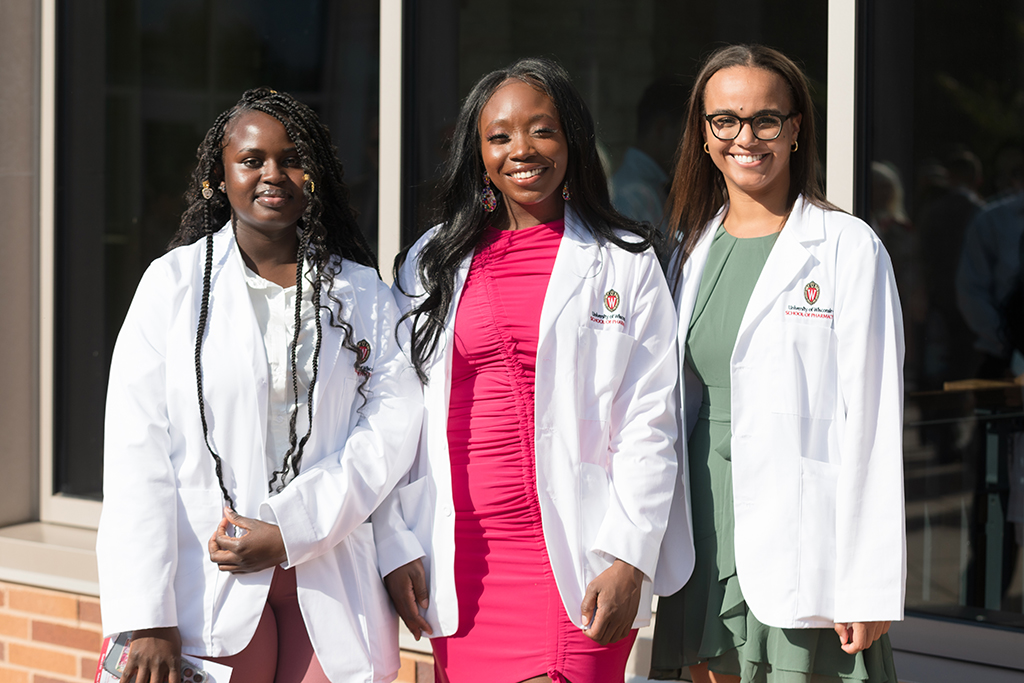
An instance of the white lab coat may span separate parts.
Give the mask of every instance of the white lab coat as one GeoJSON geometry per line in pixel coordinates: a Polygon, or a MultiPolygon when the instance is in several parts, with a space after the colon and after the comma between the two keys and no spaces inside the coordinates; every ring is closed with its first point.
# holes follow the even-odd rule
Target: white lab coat
{"type": "MultiPolygon", "coordinates": [[[[818,208],[800,197],[767,260],[746,307],[731,358],[732,454],[737,575],[747,604],[761,623],[782,628],[832,627],[835,622],[900,620],[903,616],[906,572],[902,447],[904,341],[900,305],[890,260],[879,239],[867,225],[849,214],[818,208]]],[[[711,222],[684,265],[677,296],[683,399],[679,417],[690,435],[701,401],[701,383],[683,362],[686,338],[703,271],[721,214],[711,222]]]]}
{"type": "MultiPolygon", "coordinates": [[[[392,295],[373,270],[345,260],[331,292],[341,303],[341,319],[352,326],[352,342],[370,342],[368,398],[363,406],[353,352],[342,347],[342,330],[331,325],[328,309],[338,309],[323,291],[322,336],[311,439],[306,443],[300,474],[282,493],[268,498],[269,473],[264,455],[269,384],[266,353],[246,285],[231,226],[216,234],[207,327],[202,365],[210,443],[223,460],[224,479],[241,515],[279,524],[287,551],[286,568],[295,567],[299,605],[318,660],[331,681],[391,681],[399,668],[396,618],[378,572],[370,514],[409,468],[416,446],[422,413],[420,384],[395,339],[396,309],[392,295]]],[[[274,569],[239,576],[220,571],[208,557],[207,543],[222,516],[223,501],[198,414],[194,354],[206,240],[175,249],[154,262],[144,274],[118,338],[111,364],[105,423],[104,503],[97,542],[104,633],[177,625],[185,653],[219,657],[238,653],[249,643],[265,605],[274,569]]]]}
{"type": "MultiPolygon", "coordinates": [[[[582,627],[580,607],[587,585],[618,558],[640,569],[648,577],[634,626],[649,624],[651,579],[655,573],[678,472],[674,449],[677,358],[675,343],[676,319],[667,285],[652,250],[634,255],[610,244],[599,244],[568,209],[566,224],[541,310],[535,380],[535,442],[537,483],[544,535],[553,573],[570,620],[582,627]],[[604,300],[613,289],[618,295],[618,306],[610,310],[604,300]]],[[[429,363],[424,426],[418,455],[407,484],[397,490],[374,518],[383,574],[424,555],[431,601],[424,615],[436,636],[452,635],[458,628],[458,607],[454,573],[454,513],[447,435],[450,377],[454,316],[473,255],[465,258],[456,276],[455,291],[442,341],[429,363]]],[[[432,232],[413,246],[393,290],[401,308],[408,311],[416,303],[399,290],[399,283],[411,293],[423,291],[416,276],[419,254],[432,232]]],[[[687,573],[692,566],[692,541],[683,533],[679,542],[665,552],[687,573]]],[[[399,330],[404,344],[408,324],[399,330]]]]}

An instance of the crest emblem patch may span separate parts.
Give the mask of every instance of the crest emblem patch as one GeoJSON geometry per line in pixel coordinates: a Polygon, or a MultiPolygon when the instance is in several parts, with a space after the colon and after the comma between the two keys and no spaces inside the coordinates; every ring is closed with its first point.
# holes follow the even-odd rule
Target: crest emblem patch
{"type": "Polygon", "coordinates": [[[604,296],[604,304],[606,309],[610,312],[615,312],[619,306],[620,302],[620,295],[613,289],[609,289],[604,296]]]}
{"type": "Polygon", "coordinates": [[[806,302],[810,305],[814,305],[819,297],[820,289],[817,283],[811,280],[804,288],[804,295],[806,302]]]}
{"type": "Polygon", "coordinates": [[[363,364],[369,359],[371,352],[371,346],[367,340],[364,339],[357,342],[356,346],[358,350],[358,363],[363,364]]]}

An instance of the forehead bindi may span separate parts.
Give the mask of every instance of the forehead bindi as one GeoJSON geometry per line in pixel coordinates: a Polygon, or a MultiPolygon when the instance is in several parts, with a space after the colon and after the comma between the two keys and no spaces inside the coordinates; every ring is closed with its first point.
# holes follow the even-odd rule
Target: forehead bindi
{"type": "Polygon", "coordinates": [[[510,80],[501,85],[493,94],[481,111],[480,120],[480,128],[485,129],[491,126],[528,124],[540,120],[559,125],[558,111],[550,97],[539,88],[519,80],[510,80]]]}
{"type": "Polygon", "coordinates": [[[705,88],[704,101],[706,113],[730,113],[749,115],[764,111],[777,111],[781,113],[790,113],[792,106],[787,86],[783,79],[775,72],[753,67],[738,66],[720,70],[709,79],[705,88]]]}
{"type": "Polygon", "coordinates": [[[263,112],[247,111],[235,118],[228,126],[225,132],[225,153],[234,154],[252,152],[275,153],[295,151],[295,146],[289,138],[283,124],[277,119],[263,112]]]}

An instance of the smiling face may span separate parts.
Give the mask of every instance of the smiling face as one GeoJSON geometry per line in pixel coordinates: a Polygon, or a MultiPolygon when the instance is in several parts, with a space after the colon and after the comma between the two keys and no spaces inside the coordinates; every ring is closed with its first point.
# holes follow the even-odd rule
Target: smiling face
{"type": "Polygon", "coordinates": [[[564,216],[564,202],[561,193],[569,156],[568,146],[555,104],[543,91],[519,80],[510,80],[498,87],[481,111],[479,129],[483,162],[492,185],[504,195],[511,228],[531,226],[556,220],[564,216]]]}
{"type": "Polygon", "coordinates": [[[226,143],[222,151],[225,191],[235,217],[237,233],[258,234],[264,237],[294,237],[296,225],[306,205],[306,199],[303,192],[303,171],[295,145],[289,139],[282,123],[264,112],[246,111],[229,123],[225,133],[226,143]]]}
{"type": "MultiPolygon", "coordinates": [[[[738,195],[744,195],[765,204],[785,203],[788,198],[790,175],[789,163],[792,145],[799,133],[801,116],[796,114],[784,122],[779,138],[769,141],[758,140],[753,134],[749,123],[745,121],[737,138],[729,141],[718,140],[713,134],[709,123],[704,123],[704,135],[712,161],[723,174],[731,200],[735,201],[738,195]]],[[[764,114],[789,115],[792,111],[792,102],[785,82],[777,73],[756,67],[737,66],[719,70],[708,80],[704,94],[704,110],[706,114],[729,114],[743,118],[764,114]]]]}

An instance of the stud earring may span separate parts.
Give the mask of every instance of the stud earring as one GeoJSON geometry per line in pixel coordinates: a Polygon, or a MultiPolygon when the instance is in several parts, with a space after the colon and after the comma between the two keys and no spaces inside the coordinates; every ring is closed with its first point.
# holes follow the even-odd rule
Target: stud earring
{"type": "Polygon", "coordinates": [[[481,202],[485,211],[489,213],[494,211],[497,207],[497,199],[490,185],[489,177],[485,171],[483,177],[484,186],[481,192],[481,202]]]}
{"type": "Polygon", "coordinates": [[[708,154],[710,154],[710,152],[709,147],[707,142],[705,142],[703,146],[704,152],[708,154]]]}
{"type": "Polygon", "coordinates": [[[567,181],[565,181],[563,185],[562,192],[562,198],[566,201],[570,201],[571,197],[567,181]]]}
{"type": "Polygon", "coordinates": [[[226,183],[225,181],[221,181],[218,188],[220,192],[226,194],[226,183]]]}
{"type": "Polygon", "coordinates": [[[799,144],[797,140],[794,140],[792,145],[791,148],[791,152],[795,153],[796,152],[797,152],[799,148],[799,144]]]}
{"type": "Polygon", "coordinates": [[[315,182],[313,181],[308,173],[304,173],[303,178],[304,182],[308,182],[310,187],[310,194],[313,194],[315,191],[315,182]]]}
{"type": "Polygon", "coordinates": [[[214,193],[212,189],[208,180],[204,180],[202,183],[202,188],[201,193],[202,197],[206,200],[210,200],[214,193]]]}

